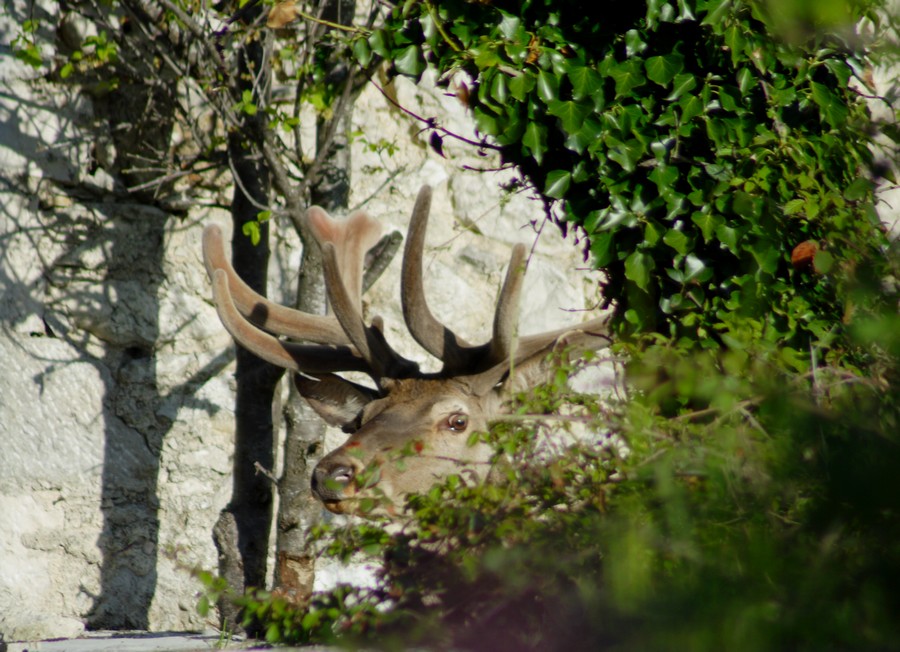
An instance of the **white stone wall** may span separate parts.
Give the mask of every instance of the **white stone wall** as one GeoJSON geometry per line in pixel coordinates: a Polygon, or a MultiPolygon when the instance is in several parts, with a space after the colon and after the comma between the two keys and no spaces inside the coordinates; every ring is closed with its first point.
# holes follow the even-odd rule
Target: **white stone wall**
{"type": "MultiPolygon", "coordinates": [[[[229,215],[197,207],[181,218],[110,193],[112,179],[101,167],[89,172],[90,153],[106,146],[107,139],[86,95],[42,82],[2,52],[0,60],[0,186],[0,631],[10,640],[73,636],[89,625],[170,630],[205,628],[194,609],[197,586],[184,567],[216,568],[211,528],[229,497],[233,419],[231,341],[216,319],[200,257],[200,230],[209,220],[228,225],[229,215]]],[[[506,201],[497,186],[503,177],[463,170],[463,165],[490,167],[496,163],[446,139],[447,160],[433,153],[417,133],[421,128],[389,105],[373,87],[358,102],[354,122],[364,135],[354,144],[353,199],[387,224],[404,232],[416,192],[423,182],[436,187],[426,260],[426,287],[434,312],[468,339],[481,340],[489,333],[493,304],[513,241],[535,246],[527,278],[521,330],[528,333],[582,320],[586,315],[568,313],[595,301],[596,276],[581,271],[580,249],[549,224],[538,237],[530,222],[542,222],[541,205],[522,195],[506,201]],[[399,147],[393,157],[371,151],[366,145],[383,139],[399,147]],[[483,236],[463,225],[474,223],[483,236]]],[[[403,353],[425,362],[425,356],[404,332],[398,304],[399,259],[365,297],[367,309],[385,318],[389,338],[403,353]]],[[[443,124],[464,134],[470,131],[464,111],[453,98],[400,83],[399,97],[423,115],[442,115],[443,124]]],[[[295,287],[296,238],[286,222],[273,229],[277,252],[271,267],[273,296],[289,301],[295,287]]],[[[8,43],[18,18],[0,23],[1,40],[8,43]]]]}

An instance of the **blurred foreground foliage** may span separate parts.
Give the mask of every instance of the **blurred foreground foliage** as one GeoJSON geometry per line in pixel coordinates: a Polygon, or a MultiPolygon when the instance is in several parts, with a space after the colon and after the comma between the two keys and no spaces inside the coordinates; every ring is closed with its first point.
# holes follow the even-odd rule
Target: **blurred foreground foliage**
{"type": "MultiPolygon", "coordinates": [[[[557,381],[519,397],[516,417],[495,426],[487,436],[498,448],[495,481],[476,487],[455,476],[425,494],[409,497],[404,525],[373,522],[323,533],[329,554],[348,559],[362,549],[380,556],[385,562],[377,589],[340,588],[301,606],[264,593],[242,598],[248,618],[260,618],[272,642],[326,642],[383,649],[540,650],[867,650],[898,649],[900,637],[900,427],[900,413],[893,393],[898,367],[896,314],[861,327],[859,345],[873,360],[869,375],[822,365],[807,374],[788,374],[768,350],[746,351],[737,358],[712,352],[692,353],[664,341],[648,346],[620,345],[618,354],[628,354],[629,394],[603,399],[573,392],[557,381]],[[563,445],[557,431],[562,427],[581,431],[581,443],[563,445]],[[543,417],[551,411],[566,418],[543,417]]],[[[564,365],[559,381],[579,367],[601,364],[592,360],[564,365]]]]}

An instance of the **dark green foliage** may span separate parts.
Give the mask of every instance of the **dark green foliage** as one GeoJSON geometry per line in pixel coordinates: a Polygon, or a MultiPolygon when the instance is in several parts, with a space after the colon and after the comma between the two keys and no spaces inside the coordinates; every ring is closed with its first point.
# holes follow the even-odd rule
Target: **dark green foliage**
{"type": "MultiPolygon", "coordinates": [[[[594,264],[610,273],[604,297],[615,304],[623,332],[657,331],[676,338],[686,337],[703,347],[740,347],[761,337],[795,349],[805,358],[810,345],[830,346],[847,304],[839,287],[861,261],[877,258],[884,239],[872,206],[871,158],[872,124],[862,98],[849,85],[861,87],[867,60],[860,46],[847,37],[814,34],[802,42],[787,41],[775,32],[760,3],[713,0],[619,3],[548,2],[408,2],[397,8],[387,26],[368,37],[364,46],[393,61],[396,73],[418,77],[428,64],[441,73],[468,73],[468,102],[478,129],[501,146],[502,159],[516,166],[566,224],[573,223],[585,232],[594,264]],[[791,265],[792,248],[810,240],[820,248],[814,264],[791,265]]],[[[844,6],[847,22],[872,11],[873,3],[844,6]]],[[[786,362],[804,368],[798,358],[786,362]]]]}

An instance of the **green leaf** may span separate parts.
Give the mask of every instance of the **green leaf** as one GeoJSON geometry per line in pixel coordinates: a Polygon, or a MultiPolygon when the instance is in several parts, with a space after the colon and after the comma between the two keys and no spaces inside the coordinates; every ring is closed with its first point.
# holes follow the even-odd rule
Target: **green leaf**
{"type": "Polygon", "coordinates": [[[489,43],[482,47],[473,48],[471,52],[475,55],[474,60],[475,65],[481,70],[494,69],[502,60],[495,43],[489,43]]]}
{"type": "Polygon", "coordinates": [[[510,94],[520,102],[524,102],[528,93],[534,88],[535,82],[535,78],[530,72],[525,72],[510,79],[507,85],[510,94]]]}
{"type": "Polygon", "coordinates": [[[647,44],[643,40],[639,31],[635,29],[631,29],[626,32],[625,36],[626,54],[629,58],[641,53],[647,48],[647,44]]]}
{"type": "Polygon", "coordinates": [[[606,136],[605,142],[608,148],[607,158],[618,163],[627,172],[633,172],[646,151],[646,149],[642,143],[636,139],[630,139],[624,143],[610,136],[606,136]]]}
{"type": "Polygon", "coordinates": [[[389,37],[384,30],[379,29],[372,32],[368,39],[368,42],[373,52],[386,59],[390,59],[391,53],[388,43],[390,43],[389,37]]]}
{"type": "Polygon", "coordinates": [[[537,82],[537,91],[538,95],[544,102],[549,104],[552,101],[557,99],[559,90],[559,79],[552,73],[545,70],[541,70],[538,75],[537,82]]]}
{"type": "Polygon", "coordinates": [[[500,33],[507,39],[514,39],[521,23],[521,19],[513,14],[500,10],[500,13],[502,17],[499,27],[500,33]]]}
{"type": "Polygon", "coordinates": [[[734,254],[738,254],[738,243],[742,235],[741,231],[726,224],[721,224],[716,227],[715,231],[717,239],[729,250],[734,254]]]}
{"type": "Polygon", "coordinates": [[[694,212],[691,217],[692,222],[700,229],[705,242],[709,242],[713,239],[717,227],[723,223],[723,217],[710,213],[694,212]]]}
{"type": "Polygon", "coordinates": [[[812,100],[821,108],[825,120],[833,127],[838,128],[842,126],[846,120],[848,113],[848,108],[837,95],[832,92],[826,85],[815,82],[810,82],[812,100]]]}
{"type": "Polygon", "coordinates": [[[361,66],[365,67],[369,65],[373,57],[373,50],[368,40],[364,38],[358,38],[353,41],[352,47],[354,55],[361,66]]]}
{"type": "Polygon", "coordinates": [[[667,194],[672,192],[672,189],[679,176],[678,168],[676,166],[660,163],[648,177],[657,184],[660,194],[667,194]]]}
{"type": "Polygon", "coordinates": [[[627,94],[632,90],[644,84],[647,81],[642,72],[642,67],[640,61],[636,60],[632,60],[621,63],[610,68],[609,74],[615,82],[617,98],[627,94]]]}
{"type": "Polygon", "coordinates": [[[787,216],[788,215],[793,215],[801,211],[804,207],[806,203],[804,199],[793,199],[786,202],[783,208],[783,214],[787,216]]]}
{"type": "Polygon", "coordinates": [[[681,119],[682,123],[688,122],[703,112],[703,104],[701,99],[695,95],[688,95],[680,98],[679,103],[682,110],[681,119]]]}
{"type": "Polygon", "coordinates": [[[237,103],[235,107],[247,115],[252,116],[256,115],[258,109],[253,100],[253,91],[248,89],[243,91],[241,101],[237,103]]]}
{"type": "Polygon", "coordinates": [[[833,74],[837,77],[842,88],[846,88],[853,72],[849,65],[844,61],[836,59],[827,59],[824,63],[833,74]]]}
{"type": "Polygon", "coordinates": [[[737,88],[730,86],[724,86],[719,91],[719,99],[721,107],[726,111],[731,112],[739,112],[742,108],[742,98],[740,93],[737,88]]]}
{"type": "Polygon", "coordinates": [[[272,643],[277,643],[281,641],[281,631],[278,623],[270,623],[267,628],[265,638],[267,642],[272,643]]]}
{"type": "Polygon", "coordinates": [[[568,190],[571,180],[571,173],[566,170],[553,170],[547,174],[544,192],[546,196],[557,199],[562,199],[568,190]]]}
{"type": "Polygon", "coordinates": [[[23,47],[16,46],[14,50],[16,59],[17,59],[36,69],[41,67],[43,65],[43,61],[40,49],[35,45],[30,43],[23,47]]]}
{"type": "Polygon", "coordinates": [[[260,226],[259,222],[255,221],[247,221],[242,226],[242,234],[250,238],[251,242],[254,246],[258,245],[261,239],[260,226]]]}
{"type": "Polygon", "coordinates": [[[592,97],[602,90],[603,80],[600,74],[593,69],[587,66],[577,66],[570,69],[567,75],[572,86],[573,92],[573,99],[576,101],[586,97],[592,97]]]}
{"type": "Polygon", "coordinates": [[[777,247],[770,241],[764,238],[760,238],[752,242],[749,248],[750,252],[756,261],[760,269],[768,274],[772,274],[776,271],[781,254],[777,247]]]}
{"type": "Polygon", "coordinates": [[[731,0],[710,0],[707,6],[707,14],[701,22],[702,25],[710,25],[715,28],[719,27],[726,13],[731,6],[731,0]]]}
{"type": "Polygon", "coordinates": [[[625,277],[633,282],[642,290],[647,291],[651,277],[651,273],[655,266],[654,259],[648,254],[639,250],[634,252],[625,259],[625,277]]]}
{"type": "Polygon", "coordinates": [[[684,283],[693,282],[703,283],[711,278],[714,273],[713,269],[706,266],[706,264],[693,253],[690,253],[685,256],[683,281],[684,283]]]}
{"type": "Polygon", "coordinates": [[[652,247],[657,243],[662,235],[663,228],[652,220],[648,220],[644,225],[644,243],[652,247]]]}
{"type": "Polygon", "coordinates": [[[497,73],[493,78],[490,85],[490,96],[494,103],[502,106],[506,104],[508,99],[508,77],[502,73],[497,73]]]}
{"type": "Polygon", "coordinates": [[[581,127],[585,118],[592,112],[592,106],[573,101],[552,101],[548,103],[548,113],[559,118],[560,118],[564,130],[569,133],[577,132],[581,127]]]}
{"type": "Polygon", "coordinates": [[[650,80],[662,86],[668,85],[683,68],[684,62],[683,56],[677,53],[674,53],[662,56],[654,56],[647,59],[645,65],[647,76],[650,80]]]}
{"type": "Polygon", "coordinates": [[[737,80],[738,78],[738,83],[741,94],[746,96],[757,83],[757,79],[749,67],[743,67],[738,73],[737,80]]]}
{"type": "Polygon", "coordinates": [[[602,127],[598,121],[589,116],[582,123],[579,129],[569,134],[565,144],[567,148],[579,153],[583,152],[586,147],[597,141],[602,131],[602,127]]]}
{"type": "Polygon", "coordinates": [[[678,100],[684,95],[695,88],[697,84],[695,76],[689,73],[682,73],[675,76],[673,83],[673,90],[666,99],[669,101],[674,101],[678,100]]]}
{"type": "Polygon", "coordinates": [[[872,191],[873,185],[867,178],[859,177],[852,182],[845,190],[843,194],[844,198],[850,201],[859,201],[867,198],[872,191]]]}
{"type": "Polygon", "coordinates": [[[813,267],[818,274],[827,274],[832,268],[834,264],[834,257],[827,251],[820,250],[815,253],[813,260],[813,267]]]}
{"type": "Polygon", "coordinates": [[[425,70],[425,64],[419,45],[411,45],[398,52],[394,58],[394,65],[397,71],[403,75],[418,79],[425,70]]]}
{"type": "Polygon", "coordinates": [[[741,27],[739,23],[734,23],[724,31],[724,41],[730,52],[732,65],[736,66],[744,55],[744,49],[746,41],[743,35],[741,27]]]}
{"type": "Polygon", "coordinates": [[[614,260],[615,252],[615,233],[612,231],[603,231],[591,235],[590,242],[590,251],[593,256],[595,266],[599,268],[607,266],[614,260]]]}
{"type": "Polygon", "coordinates": [[[541,163],[543,156],[547,149],[546,142],[546,137],[547,131],[545,126],[537,122],[530,122],[527,126],[524,134],[522,138],[522,143],[531,153],[537,163],[541,163]]]}
{"type": "Polygon", "coordinates": [[[669,246],[680,254],[683,255],[687,254],[691,247],[691,241],[689,237],[681,231],[674,229],[669,229],[663,238],[663,241],[669,246]]]}
{"type": "Polygon", "coordinates": [[[519,142],[524,132],[525,120],[518,112],[508,110],[505,116],[501,116],[495,121],[498,125],[502,122],[502,128],[498,127],[498,131],[493,134],[499,145],[510,145],[519,142]]]}
{"type": "Polygon", "coordinates": [[[733,208],[735,212],[743,217],[754,219],[758,217],[761,211],[761,202],[749,194],[743,191],[739,191],[734,194],[733,208]]]}

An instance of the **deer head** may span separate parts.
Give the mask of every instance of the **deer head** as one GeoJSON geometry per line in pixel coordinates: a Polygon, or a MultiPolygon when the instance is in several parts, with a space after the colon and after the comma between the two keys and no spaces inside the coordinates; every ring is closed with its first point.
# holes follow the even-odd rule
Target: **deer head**
{"type": "Polygon", "coordinates": [[[362,315],[361,292],[364,255],[379,240],[379,224],[361,211],[342,221],[332,220],[320,207],[309,208],[306,222],[322,250],[329,315],[306,314],[271,302],[244,285],[227,260],[220,228],[209,225],[203,235],[204,260],[212,282],[215,305],[225,327],[238,343],[267,361],[293,372],[297,389],[325,421],[350,433],[349,440],[318,462],[312,477],[312,492],[334,513],[356,513],[360,498],[376,491],[395,503],[406,493],[426,490],[437,481],[465,469],[482,480],[488,472],[493,451],[483,442],[468,446],[471,433],[485,431],[492,420],[502,415],[505,395],[538,384],[549,372],[548,354],[561,345],[581,350],[602,348],[609,342],[603,317],[569,328],[516,338],[517,315],[525,269],[525,246],[515,245],[495,310],[492,336],[487,342],[473,346],[435,319],[425,299],[423,280],[423,251],[432,190],[423,185],[413,209],[402,262],[401,301],[405,324],[416,342],[443,363],[439,372],[421,372],[418,364],[399,355],[385,340],[382,320],[376,316],[367,324],[362,315]],[[374,388],[353,382],[336,374],[350,371],[366,373],[374,382],[374,388]]]}

